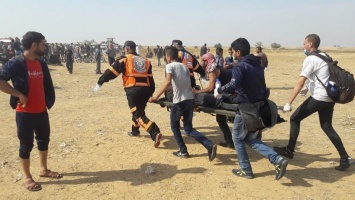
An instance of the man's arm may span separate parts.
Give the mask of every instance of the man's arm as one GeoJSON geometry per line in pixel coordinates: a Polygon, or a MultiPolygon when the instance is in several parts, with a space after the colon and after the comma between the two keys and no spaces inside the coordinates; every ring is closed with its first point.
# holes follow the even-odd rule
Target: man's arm
{"type": "Polygon", "coordinates": [[[223,93],[234,94],[241,83],[241,82],[243,75],[243,71],[242,73],[243,67],[239,66],[241,67],[234,67],[232,70],[232,77],[230,82],[225,85],[221,87],[217,90],[219,94],[223,93]]]}
{"type": "Polygon", "coordinates": [[[103,83],[108,82],[111,80],[116,78],[117,77],[124,71],[126,59],[124,56],[123,58],[119,59],[118,59],[107,69],[105,71],[101,77],[99,79],[97,83],[97,84],[101,86],[103,83]]]}
{"type": "Polygon", "coordinates": [[[294,100],[300,92],[304,85],[307,79],[306,77],[300,76],[299,80],[298,81],[294,87],[293,91],[290,98],[289,99],[288,104],[292,105],[290,104],[292,104],[294,100]]]}
{"type": "Polygon", "coordinates": [[[27,96],[15,89],[7,82],[3,80],[0,80],[0,90],[5,93],[9,94],[13,96],[15,96],[19,98],[21,103],[23,107],[25,107],[27,102],[27,96]]]}
{"type": "Polygon", "coordinates": [[[208,87],[204,88],[206,89],[197,90],[193,89],[193,93],[208,93],[213,91],[214,90],[217,76],[217,74],[216,76],[217,70],[212,71],[214,72],[208,73],[209,79],[209,83],[208,87]]]}
{"type": "Polygon", "coordinates": [[[172,75],[171,73],[167,73],[166,76],[165,82],[163,84],[156,96],[151,97],[149,100],[149,102],[153,102],[158,100],[159,98],[169,87],[171,85],[172,75]]]}

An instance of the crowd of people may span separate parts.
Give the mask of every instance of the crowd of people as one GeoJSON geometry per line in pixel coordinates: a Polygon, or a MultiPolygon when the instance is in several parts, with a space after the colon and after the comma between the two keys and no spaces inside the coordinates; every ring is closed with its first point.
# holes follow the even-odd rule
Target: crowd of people
{"type": "MultiPolygon", "coordinates": [[[[257,136],[264,127],[271,127],[276,123],[277,107],[268,97],[268,90],[265,83],[264,70],[268,65],[268,59],[261,47],[257,47],[257,55],[252,54],[250,45],[247,39],[239,38],[232,42],[228,50],[229,56],[223,59],[223,48],[216,48],[216,56],[209,52],[206,43],[201,47],[200,60],[185,49],[181,40],[173,40],[171,45],[164,48],[158,46],[146,53],[155,54],[160,64],[160,60],[163,56],[167,64],[165,70],[165,82],[156,90],[151,61],[137,53],[137,44],[132,41],[126,41],[123,46],[124,54],[117,56],[111,44],[106,52],[111,66],[102,73],[100,64],[102,55],[100,44],[93,48],[84,43],[81,47],[61,44],[47,44],[44,36],[37,32],[28,32],[23,36],[19,50],[13,52],[19,56],[14,57],[0,69],[0,90],[11,95],[10,104],[16,111],[17,134],[20,142],[19,155],[23,172],[25,176],[24,185],[29,191],[37,191],[42,189],[40,185],[35,182],[30,171],[30,155],[35,137],[40,155],[41,177],[62,178],[63,174],[50,170],[47,165],[48,147],[50,139],[50,125],[47,110],[55,104],[55,92],[46,59],[42,60],[41,57],[50,54],[56,55],[66,60],[69,74],[73,72],[73,64],[76,51],[83,51],[89,55],[93,55],[96,62],[96,73],[101,75],[97,81],[93,91],[98,92],[104,84],[122,75],[123,84],[132,118],[131,130],[128,135],[135,138],[141,135],[140,128],[148,132],[155,148],[159,148],[163,135],[156,122],[147,117],[145,110],[148,102],[156,102],[164,93],[173,103],[170,114],[170,126],[179,149],[172,154],[180,158],[189,158],[190,154],[181,134],[180,127],[181,120],[186,134],[192,137],[206,148],[209,161],[213,161],[217,155],[217,145],[193,127],[194,96],[200,93],[212,93],[216,99],[222,94],[228,94],[235,95],[235,102],[238,106],[231,131],[225,115],[217,115],[216,120],[226,141],[219,145],[235,149],[238,156],[239,168],[231,170],[233,174],[239,177],[253,179],[254,175],[246,148],[246,144],[268,159],[275,168],[275,179],[279,180],[284,176],[290,159],[294,158],[295,146],[300,130],[300,123],[303,119],[316,112],[319,113],[321,126],[340,154],[340,163],[335,169],[341,171],[347,170],[352,162],[339,136],[332,126],[334,103],[327,95],[324,88],[319,86],[315,77],[321,77],[322,81],[329,79],[328,64],[309,53],[318,51],[321,39],[315,34],[307,35],[304,41],[304,47],[307,57],[304,62],[302,71],[289,100],[283,109],[291,112],[291,104],[300,92],[307,79],[310,80],[307,87],[312,95],[291,115],[290,140],[288,146],[270,148],[257,136]],[[195,72],[208,84],[204,89],[196,83],[195,72]],[[11,79],[13,86],[8,83],[11,79]]],[[[15,49],[15,44],[10,47],[15,49]]]]}

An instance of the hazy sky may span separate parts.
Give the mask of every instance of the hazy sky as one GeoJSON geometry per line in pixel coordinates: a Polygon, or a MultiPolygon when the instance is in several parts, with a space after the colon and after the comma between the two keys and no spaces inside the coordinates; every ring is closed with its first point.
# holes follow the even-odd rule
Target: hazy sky
{"type": "Polygon", "coordinates": [[[285,47],[301,47],[306,34],[317,33],[321,39],[321,46],[329,46],[338,45],[346,47],[355,47],[355,0],[247,0],[243,1],[237,0],[139,0],[132,1],[110,0],[0,0],[0,37],[16,36],[20,38],[28,31],[37,31],[45,35],[48,42],[59,42],[66,43],[93,39],[97,41],[106,41],[106,37],[114,37],[116,42],[121,44],[128,40],[132,40],[141,45],[162,45],[171,44],[172,39],[181,39],[186,46],[201,46],[204,42],[211,46],[220,42],[223,46],[229,46],[232,41],[240,37],[247,38],[252,46],[258,42],[262,42],[264,46],[269,46],[273,41],[285,47]]]}

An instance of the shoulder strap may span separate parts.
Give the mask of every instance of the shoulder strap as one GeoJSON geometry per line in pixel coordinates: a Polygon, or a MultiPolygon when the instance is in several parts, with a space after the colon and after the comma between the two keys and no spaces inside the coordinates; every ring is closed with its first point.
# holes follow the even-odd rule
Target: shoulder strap
{"type": "Polygon", "coordinates": [[[332,63],[333,61],[331,57],[327,54],[325,52],[317,51],[315,52],[313,52],[309,55],[313,55],[316,56],[320,58],[328,64],[332,63]],[[319,53],[323,53],[327,55],[325,56],[319,53]]]}
{"type": "MultiPolygon", "coordinates": [[[[325,52],[321,52],[324,53],[328,56],[325,56],[321,54],[320,55],[321,51],[315,51],[317,52],[313,52],[309,55],[312,55],[316,56],[320,58],[328,64],[328,68],[329,66],[333,61],[331,57],[327,54],[325,52]]],[[[319,79],[317,75],[316,76],[317,79],[321,84],[326,90],[326,87],[324,83],[319,79]]]]}

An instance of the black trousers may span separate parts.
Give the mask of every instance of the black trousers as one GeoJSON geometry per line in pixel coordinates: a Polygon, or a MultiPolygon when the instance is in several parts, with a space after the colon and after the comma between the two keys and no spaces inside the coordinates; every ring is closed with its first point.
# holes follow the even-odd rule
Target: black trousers
{"type": "Polygon", "coordinates": [[[35,138],[37,142],[38,150],[43,151],[48,150],[48,146],[50,139],[49,140],[50,134],[50,128],[49,119],[47,111],[40,113],[36,113],[16,112],[17,135],[20,141],[19,157],[23,159],[28,159],[30,156],[30,152],[32,151],[34,138],[35,138]]]}
{"type": "Polygon", "coordinates": [[[71,60],[67,60],[66,65],[67,69],[70,74],[72,74],[73,70],[73,61],[71,60]]]}
{"type": "Polygon", "coordinates": [[[108,61],[110,66],[114,63],[115,59],[114,57],[108,57],[108,61]]]}
{"type": "MultiPolygon", "coordinates": [[[[298,136],[299,136],[300,128],[301,121],[312,114],[318,112],[319,119],[321,128],[326,134],[333,144],[339,153],[340,157],[349,157],[345,149],[341,139],[337,133],[332,126],[333,111],[335,103],[333,102],[325,102],[316,100],[312,97],[310,97],[301,104],[291,116],[290,121],[290,138],[289,142],[288,147],[291,151],[294,151],[298,136]]],[[[314,134],[313,132],[309,134],[314,134]]]]}
{"type": "Polygon", "coordinates": [[[147,87],[142,87],[138,88],[132,88],[126,89],[126,94],[128,102],[129,108],[131,109],[132,117],[132,132],[135,133],[139,133],[139,128],[141,127],[150,134],[151,137],[153,141],[154,141],[157,134],[160,133],[160,130],[156,123],[152,121],[146,116],[145,109],[148,101],[152,94],[152,93],[148,91],[151,90],[147,87]]]}
{"type": "Polygon", "coordinates": [[[224,136],[225,141],[231,146],[234,146],[234,143],[232,139],[232,135],[229,127],[227,123],[227,117],[225,115],[221,115],[217,114],[216,116],[216,120],[224,136]]]}

